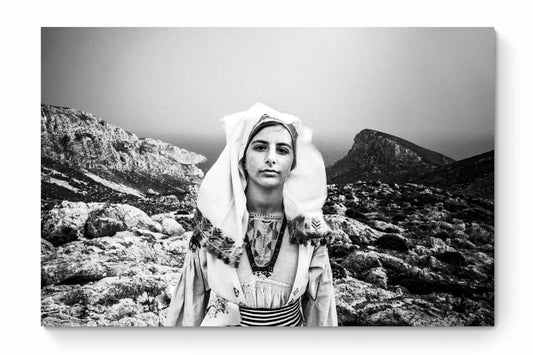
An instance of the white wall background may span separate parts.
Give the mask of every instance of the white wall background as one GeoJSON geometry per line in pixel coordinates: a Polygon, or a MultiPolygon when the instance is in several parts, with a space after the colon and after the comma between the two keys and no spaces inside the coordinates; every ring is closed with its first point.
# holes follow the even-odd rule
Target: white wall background
{"type": "Polygon", "coordinates": [[[337,354],[341,353],[360,354],[519,354],[531,351],[531,265],[528,259],[533,249],[530,222],[532,194],[530,181],[532,144],[530,137],[532,127],[531,90],[533,58],[530,17],[525,1],[371,1],[270,1],[257,3],[250,1],[196,1],[194,6],[186,6],[175,1],[119,2],[93,0],[80,3],[71,1],[22,1],[3,6],[0,16],[2,52],[1,59],[2,136],[0,140],[3,166],[1,175],[2,199],[1,283],[2,349],[5,354],[150,354],[155,353],[184,354],[209,352],[215,354],[292,354],[337,354]],[[40,26],[107,26],[201,26],[208,25],[257,26],[495,26],[498,34],[498,72],[496,142],[496,325],[492,328],[442,329],[351,328],[334,329],[256,330],[216,329],[44,329],[40,327],[39,259],[40,211],[39,105],[40,101],[40,26]]]}

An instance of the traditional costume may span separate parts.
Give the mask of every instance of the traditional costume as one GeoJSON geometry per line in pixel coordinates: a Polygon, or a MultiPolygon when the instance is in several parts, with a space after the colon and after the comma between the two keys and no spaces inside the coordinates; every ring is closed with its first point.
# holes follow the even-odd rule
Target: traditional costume
{"type": "Polygon", "coordinates": [[[278,112],[262,104],[256,104],[247,111],[222,118],[227,145],[216,162],[206,175],[200,187],[195,219],[196,226],[178,283],[173,292],[165,323],[168,326],[337,326],[337,319],[330,266],[326,246],[331,234],[323,218],[321,209],[327,196],[325,169],[321,155],[311,143],[311,132],[294,116],[278,112]],[[242,161],[251,137],[265,126],[279,123],[288,130],[292,139],[296,162],[283,187],[283,216],[248,213],[246,206],[246,178],[242,161]]]}

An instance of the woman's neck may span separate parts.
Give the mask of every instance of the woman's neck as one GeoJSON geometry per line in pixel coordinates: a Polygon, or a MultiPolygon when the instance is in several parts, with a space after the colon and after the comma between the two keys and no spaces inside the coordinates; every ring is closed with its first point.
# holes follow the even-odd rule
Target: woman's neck
{"type": "Polygon", "coordinates": [[[252,212],[260,214],[278,214],[283,213],[283,187],[271,190],[256,188],[252,186],[248,186],[245,191],[247,200],[247,208],[248,212],[252,212]]]}

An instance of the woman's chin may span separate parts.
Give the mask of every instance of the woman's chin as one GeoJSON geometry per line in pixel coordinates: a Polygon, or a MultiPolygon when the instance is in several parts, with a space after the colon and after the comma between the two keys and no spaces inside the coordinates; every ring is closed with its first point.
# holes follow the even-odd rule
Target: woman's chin
{"type": "Polygon", "coordinates": [[[283,183],[280,179],[276,177],[277,178],[265,178],[260,180],[258,185],[263,188],[268,189],[274,189],[279,187],[284,184],[283,183]]]}

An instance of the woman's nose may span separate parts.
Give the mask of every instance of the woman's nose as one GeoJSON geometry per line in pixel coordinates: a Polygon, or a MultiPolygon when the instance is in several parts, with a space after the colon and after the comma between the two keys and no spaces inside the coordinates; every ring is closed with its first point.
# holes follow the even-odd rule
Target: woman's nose
{"type": "Polygon", "coordinates": [[[267,153],[267,154],[265,158],[265,162],[268,164],[274,164],[276,163],[276,159],[275,152],[271,150],[267,153]]]}

